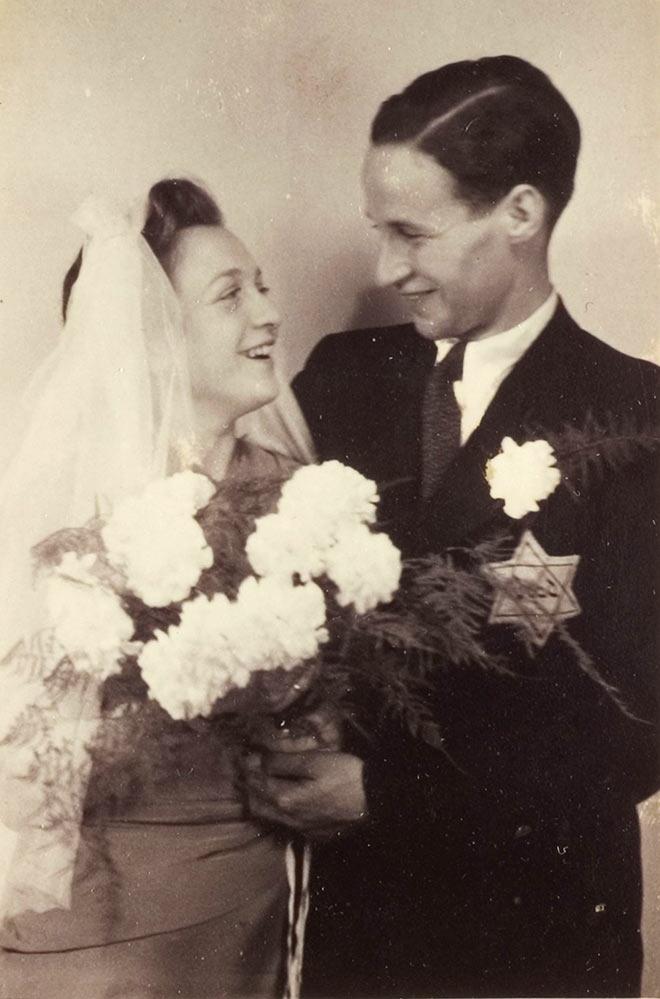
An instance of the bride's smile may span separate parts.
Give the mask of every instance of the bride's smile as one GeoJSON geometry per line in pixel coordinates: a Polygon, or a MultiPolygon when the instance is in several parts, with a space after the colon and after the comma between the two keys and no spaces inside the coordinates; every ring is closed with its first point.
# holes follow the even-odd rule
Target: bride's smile
{"type": "Polygon", "coordinates": [[[211,406],[217,425],[230,426],[241,416],[274,399],[279,391],[272,357],[281,318],[269,299],[269,290],[257,265],[243,244],[232,232],[221,226],[194,226],[180,231],[169,258],[167,269],[182,309],[193,397],[201,416],[211,406]]]}

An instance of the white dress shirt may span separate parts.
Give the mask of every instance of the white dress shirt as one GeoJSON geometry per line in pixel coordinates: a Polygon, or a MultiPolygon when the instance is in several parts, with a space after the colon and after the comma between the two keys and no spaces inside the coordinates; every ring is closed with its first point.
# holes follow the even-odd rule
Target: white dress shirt
{"type": "MultiPolygon", "coordinates": [[[[504,379],[549,322],[556,308],[558,297],[555,289],[535,312],[511,329],[468,342],[465,350],[462,380],[454,382],[454,393],[461,412],[461,444],[465,443],[478,425],[504,379]]],[[[436,364],[442,361],[456,341],[454,338],[435,341],[437,350],[436,364]]]]}

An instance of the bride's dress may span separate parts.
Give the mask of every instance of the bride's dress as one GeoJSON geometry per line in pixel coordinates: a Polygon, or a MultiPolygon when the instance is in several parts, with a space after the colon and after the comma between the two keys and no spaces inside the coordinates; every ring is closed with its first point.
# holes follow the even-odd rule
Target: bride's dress
{"type": "MultiPolygon", "coordinates": [[[[286,841],[246,817],[236,782],[236,769],[229,752],[219,743],[216,751],[210,751],[208,740],[192,731],[166,780],[117,814],[105,817],[99,829],[97,812],[87,808],[76,863],[71,910],[56,909],[40,914],[29,912],[4,923],[0,956],[0,996],[4,998],[97,999],[108,997],[268,997],[282,994],[284,987],[286,926],[289,891],[285,863],[286,841]],[[103,844],[104,858],[99,857],[99,843],[103,844]]],[[[282,459],[245,443],[239,447],[229,474],[244,476],[283,474],[282,459]]]]}

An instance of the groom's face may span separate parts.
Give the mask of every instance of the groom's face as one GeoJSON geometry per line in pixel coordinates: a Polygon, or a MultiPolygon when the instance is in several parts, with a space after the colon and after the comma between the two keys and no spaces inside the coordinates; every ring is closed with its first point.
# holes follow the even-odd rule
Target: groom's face
{"type": "Polygon", "coordinates": [[[416,329],[430,339],[456,338],[494,333],[507,328],[506,305],[514,283],[514,263],[499,205],[487,212],[478,212],[457,196],[454,178],[430,156],[405,143],[370,147],[365,160],[363,175],[367,215],[378,232],[381,241],[377,273],[379,283],[396,288],[409,306],[416,329]]]}

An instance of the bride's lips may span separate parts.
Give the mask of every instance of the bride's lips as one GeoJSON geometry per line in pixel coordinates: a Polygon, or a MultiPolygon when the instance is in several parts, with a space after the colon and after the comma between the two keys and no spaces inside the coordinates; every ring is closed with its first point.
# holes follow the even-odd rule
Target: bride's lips
{"type": "Polygon", "coordinates": [[[251,360],[264,361],[272,359],[272,351],[275,345],[275,340],[268,340],[238,352],[243,356],[251,360]]]}

